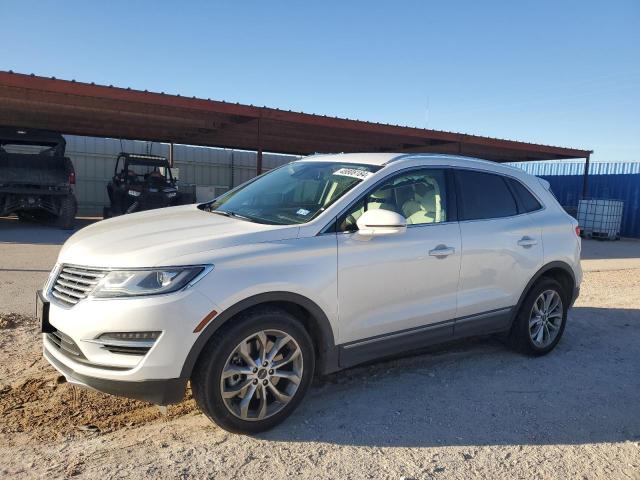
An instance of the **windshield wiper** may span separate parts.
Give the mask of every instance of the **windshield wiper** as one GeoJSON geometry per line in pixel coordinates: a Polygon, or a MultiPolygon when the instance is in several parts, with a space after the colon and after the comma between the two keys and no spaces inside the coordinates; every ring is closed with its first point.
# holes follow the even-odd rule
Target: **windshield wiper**
{"type": "Polygon", "coordinates": [[[247,216],[239,214],[235,212],[230,212],[232,211],[228,212],[227,213],[235,218],[237,218],[251,222],[254,222],[255,224],[255,220],[247,216]]]}
{"type": "Polygon", "coordinates": [[[255,223],[255,220],[249,217],[239,214],[235,212],[229,211],[214,210],[210,210],[211,213],[215,213],[230,218],[232,217],[255,223]]]}
{"type": "Polygon", "coordinates": [[[225,216],[226,217],[231,217],[231,214],[228,212],[224,211],[212,210],[207,210],[211,213],[213,213],[225,216]]]}

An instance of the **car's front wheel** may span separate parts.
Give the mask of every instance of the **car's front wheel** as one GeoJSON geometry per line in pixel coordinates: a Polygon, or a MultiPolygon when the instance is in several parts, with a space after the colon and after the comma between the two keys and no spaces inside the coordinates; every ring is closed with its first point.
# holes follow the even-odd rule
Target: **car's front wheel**
{"type": "Polygon", "coordinates": [[[303,398],[311,383],[315,365],[315,355],[312,341],[304,327],[294,316],[285,311],[274,308],[260,308],[238,316],[214,334],[199,359],[192,377],[192,390],[198,406],[210,419],[223,428],[234,433],[256,433],[272,428],[290,415],[303,398]]]}
{"type": "Polygon", "coordinates": [[[511,331],[511,343],[520,351],[538,356],[550,352],[558,343],[565,329],[568,307],[568,301],[567,296],[558,282],[549,278],[543,278],[529,291],[522,304],[511,331]]]}

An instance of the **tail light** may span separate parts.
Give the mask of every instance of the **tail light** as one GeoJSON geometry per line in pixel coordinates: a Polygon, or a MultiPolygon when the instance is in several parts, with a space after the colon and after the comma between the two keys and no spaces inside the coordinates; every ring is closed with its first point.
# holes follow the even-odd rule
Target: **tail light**
{"type": "Polygon", "coordinates": [[[70,174],[69,172],[69,179],[68,177],[69,184],[74,185],[76,184],[76,179],[75,172],[71,172],[70,174]]]}
{"type": "Polygon", "coordinates": [[[575,228],[575,232],[577,236],[580,236],[581,232],[580,226],[576,226],[575,228]]]}

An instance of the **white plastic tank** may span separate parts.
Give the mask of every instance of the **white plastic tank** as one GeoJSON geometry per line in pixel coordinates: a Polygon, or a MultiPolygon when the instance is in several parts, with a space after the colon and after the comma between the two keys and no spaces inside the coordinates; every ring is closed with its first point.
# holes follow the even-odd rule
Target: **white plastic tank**
{"type": "Polygon", "coordinates": [[[586,237],[615,240],[619,238],[621,225],[624,202],[619,200],[599,199],[584,199],[579,201],[577,215],[577,219],[582,232],[586,237]]]}

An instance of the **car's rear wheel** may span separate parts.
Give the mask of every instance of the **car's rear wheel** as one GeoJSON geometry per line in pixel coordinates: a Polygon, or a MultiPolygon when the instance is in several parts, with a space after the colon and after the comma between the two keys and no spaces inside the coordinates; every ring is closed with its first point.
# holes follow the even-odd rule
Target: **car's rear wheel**
{"type": "Polygon", "coordinates": [[[543,355],[549,352],[557,345],[564,331],[567,317],[568,301],[566,293],[558,282],[549,278],[545,278],[534,285],[525,298],[516,318],[510,335],[512,344],[520,351],[534,355],[543,355]]]}
{"type": "Polygon", "coordinates": [[[300,402],[311,384],[315,363],[313,343],[303,325],[293,316],[286,311],[274,308],[260,308],[235,318],[212,337],[199,359],[192,377],[193,394],[199,407],[210,419],[223,428],[234,433],[256,433],[272,428],[290,415],[300,402]]]}

